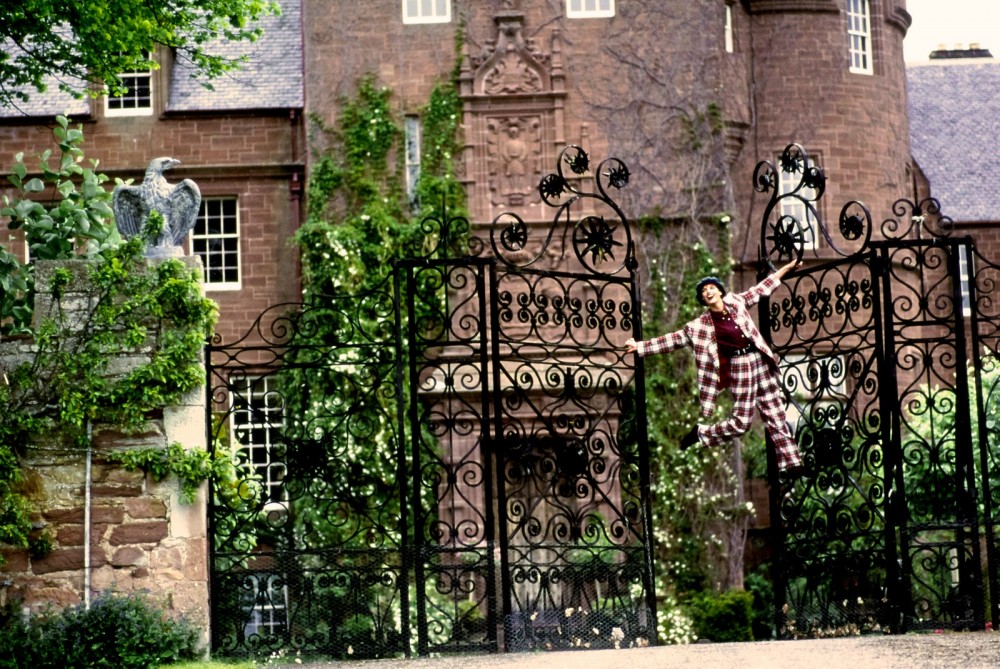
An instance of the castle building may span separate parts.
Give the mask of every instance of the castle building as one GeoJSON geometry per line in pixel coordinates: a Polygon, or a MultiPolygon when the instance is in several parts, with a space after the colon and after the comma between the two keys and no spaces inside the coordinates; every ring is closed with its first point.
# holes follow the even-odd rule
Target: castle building
{"type": "MultiPolygon", "coordinates": [[[[206,89],[164,49],[159,71],[128,74],[136,88],[124,99],[75,100],[57,92],[36,94],[23,107],[0,110],[0,156],[39,153],[55,113],[65,113],[84,124],[87,151],[111,177],[140,179],[148,160],[165,154],[182,162],[169,176],[195,179],[206,200],[190,247],[205,263],[206,290],[221,305],[220,335],[236,338],[266,306],[298,297],[296,253],[287,241],[302,220],[301,194],[309,168],[309,114],[334,128],[340,102],[366,74],[391,90],[394,108],[413,138],[420,134],[419,112],[434,84],[448,78],[459,56],[464,149],[457,166],[467,192],[472,222],[487,223],[505,209],[535,220],[545,218],[535,186],[566,144],[580,144],[594,157],[618,156],[636,173],[623,205],[629,216],[659,215],[666,219],[729,217],[739,283],[747,284],[756,272],[761,204],[753,195],[752,173],[758,160],[774,160],[789,143],[801,144],[829,179],[819,216],[830,219],[847,198],[865,202],[876,217],[913,189],[902,43],[910,20],[903,0],[700,0],[675,4],[649,0],[518,0],[354,3],[282,0],[283,15],[265,19],[265,36],[258,44],[219,48],[251,55],[246,71],[206,89]],[[693,149],[685,134],[693,131],[707,147],[693,149]]],[[[807,241],[822,255],[822,234],[807,241]]],[[[24,250],[15,233],[10,246],[24,250]]]]}

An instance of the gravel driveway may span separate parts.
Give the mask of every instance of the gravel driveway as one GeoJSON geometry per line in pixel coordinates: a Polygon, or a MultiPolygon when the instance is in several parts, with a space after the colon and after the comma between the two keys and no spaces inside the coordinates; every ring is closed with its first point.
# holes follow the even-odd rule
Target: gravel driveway
{"type": "Polygon", "coordinates": [[[288,669],[305,666],[311,669],[536,669],[598,669],[622,667],[626,669],[660,669],[683,668],[714,669],[981,669],[1000,667],[1000,633],[978,632],[973,633],[918,634],[897,636],[871,636],[831,639],[714,644],[710,643],[635,649],[503,654],[343,662],[332,662],[284,665],[288,669]]]}

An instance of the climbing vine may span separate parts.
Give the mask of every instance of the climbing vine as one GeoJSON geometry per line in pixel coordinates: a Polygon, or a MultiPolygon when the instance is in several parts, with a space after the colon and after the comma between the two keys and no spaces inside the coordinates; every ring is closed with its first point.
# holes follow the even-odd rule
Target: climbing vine
{"type": "Polygon", "coordinates": [[[231,506],[240,505],[246,500],[254,498],[259,492],[259,485],[257,481],[245,477],[244,473],[237,468],[231,455],[224,449],[219,448],[210,453],[201,449],[187,449],[179,443],[175,442],[165,449],[161,448],[138,449],[109,453],[108,460],[119,462],[126,471],[140,470],[158,482],[172,475],[179,480],[181,501],[189,503],[194,501],[202,483],[212,478],[221,501],[231,506]]]}
{"type": "MultiPolygon", "coordinates": [[[[301,257],[304,306],[285,366],[274,380],[284,401],[286,462],[297,471],[314,472],[313,495],[332,495],[343,502],[335,518],[317,504],[296,505],[293,515],[297,537],[313,537],[327,545],[370,547],[372,541],[400,542],[398,535],[374,539],[373,526],[383,529],[401,513],[397,482],[398,448],[408,436],[401,434],[394,360],[390,351],[395,346],[392,312],[395,288],[391,279],[397,261],[453,251],[465,242],[467,230],[464,190],[455,177],[454,161],[459,157],[457,133],[462,114],[455,82],[457,65],[452,78],[436,85],[419,111],[421,132],[419,177],[407,193],[403,156],[408,149],[393,93],[370,74],[359,79],[353,96],[340,100],[336,126],[328,126],[318,115],[311,115],[312,168],[307,191],[307,217],[295,238],[301,257]],[[317,434],[339,434],[320,458],[310,447],[317,434]],[[315,351],[322,351],[323,365],[315,364],[315,351]]],[[[445,292],[431,272],[413,279],[419,295],[413,323],[432,322],[444,306],[445,292]]],[[[286,532],[271,538],[280,551],[286,532]]],[[[262,523],[257,530],[262,537],[271,530],[262,523]]]]}
{"type": "Polygon", "coordinates": [[[59,147],[58,168],[49,167],[52,151],[41,154],[37,177],[30,177],[22,155],[16,156],[10,179],[17,193],[6,197],[0,214],[9,217],[11,227],[23,228],[32,258],[68,261],[55,267],[23,263],[5,249],[0,255],[1,279],[14,289],[2,303],[1,322],[6,333],[22,335],[18,347],[2,359],[3,382],[0,386],[0,543],[27,546],[31,505],[22,487],[24,458],[39,449],[81,453],[91,446],[91,426],[100,425],[131,432],[143,428],[151,413],[176,403],[205,382],[200,362],[201,349],[217,318],[216,305],[201,294],[199,273],[176,258],[150,264],[142,255],[147,241],[142,235],[123,243],[113,225],[105,176],[96,172],[96,161],[84,168],[82,129],[69,127],[66,118],[60,116],[53,133],[59,147]],[[37,296],[51,294],[51,307],[32,313],[37,296]]]}

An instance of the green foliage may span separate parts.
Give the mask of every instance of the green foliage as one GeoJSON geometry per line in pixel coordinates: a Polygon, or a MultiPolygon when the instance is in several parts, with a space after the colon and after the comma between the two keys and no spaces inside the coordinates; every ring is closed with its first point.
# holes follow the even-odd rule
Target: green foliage
{"type": "Polygon", "coordinates": [[[658,599],[656,612],[657,620],[657,636],[660,643],[673,644],[688,644],[697,640],[693,623],[685,608],[681,606],[674,595],[669,593],[658,599]]]}
{"type": "Polygon", "coordinates": [[[115,95],[125,92],[119,74],[158,68],[151,56],[159,44],[173,50],[177,59],[190,63],[196,75],[213,79],[238,69],[246,59],[221,56],[211,43],[221,38],[233,41],[255,41],[262,32],[253,22],[266,15],[279,12],[279,6],[270,0],[168,0],[152,3],[141,0],[117,0],[113,4],[102,0],[77,0],[70,4],[57,0],[32,0],[28,2],[5,3],[0,13],[0,39],[30,48],[0,54],[0,106],[7,107],[28,100],[33,91],[43,92],[53,75],[60,89],[79,97],[99,94],[106,85],[115,95]]]}
{"type": "Polygon", "coordinates": [[[11,309],[2,313],[7,331],[31,335],[34,347],[27,359],[5,369],[5,381],[0,387],[0,542],[26,548],[28,540],[28,505],[19,492],[21,457],[41,438],[58,447],[71,450],[89,448],[89,427],[96,422],[128,431],[142,428],[150,413],[175,403],[205,382],[199,360],[204,342],[211,332],[217,316],[217,306],[201,294],[199,274],[176,258],[150,264],[142,255],[145,240],[136,237],[123,244],[108,217],[106,176],[77,168],[84,159],[79,147],[83,140],[79,130],[69,131],[63,118],[53,132],[63,152],[60,170],[47,169],[48,152],[43,155],[43,178],[64,198],[57,207],[48,209],[24,196],[40,194],[43,189],[24,181],[22,157],[18,156],[12,175],[21,197],[5,198],[3,213],[26,231],[33,259],[79,259],[53,269],[45,287],[58,299],[74,291],[88,298],[67,300],[78,307],[64,312],[60,300],[32,326],[31,304],[35,293],[35,267],[13,262],[5,279],[23,279],[23,290],[15,299],[2,302],[11,309]],[[116,364],[127,357],[129,371],[119,374],[116,364]],[[82,179],[82,187],[72,186],[71,179],[82,179]]]}
{"type": "Polygon", "coordinates": [[[26,324],[30,323],[32,309],[30,296],[33,279],[30,269],[22,264],[19,259],[4,248],[0,247],[0,334],[20,334],[26,330],[26,324]]]}
{"type": "Polygon", "coordinates": [[[81,605],[58,611],[34,615],[25,619],[13,604],[8,604],[0,614],[0,669],[146,669],[151,666],[168,664],[197,658],[197,630],[187,622],[170,620],[146,598],[138,594],[124,595],[105,593],[94,601],[88,610],[81,605]]]}
{"type": "Polygon", "coordinates": [[[769,565],[764,564],[755,571],[747,574],[744,582],[746,590],[753,596],[751,629],[754,640],[768,640],[775,637],[774,587],[767,573],[769,565]]]}
{"type": "Polygon", "coordinates": [[[28,554],[33,559],[40,559],[51,553],[53,549],[52,536],[50,532],[42,532],[36,536],[30,537],[28,544],[28,554]]]}
{"type": "MultiPolygon", "coordinates": [[[[444,199],[452,216],[464,212],[464,197],[452,165],[461,106],[452,83],[436,86],[424,111],[422,175],[418,189],[422,210],[412,215],[401,184],[400,166],[391,164],[390,157],[400,155],[402,134],[391,110],[391,93],[368,76],[360,80],[355,98],[342,101],[338,127],[334,132],[313,121],[330,145],[320,148],[308,193],[309,217],[296,237],[301,250],[305,302],[341,312],[345,300],[364,305],[358,310],[356,335],[375,345],[393,345],[394,331],[387,331],[389,281],[396,261],[424,254],[429,246],[438,244],[442,229],[415,224],[415,216],[445,218],[438,207],[444,199]]],[[[292,437],[297,426],[312,432],[325,425],[331,434],[363,430],[364,438],[346,439],[344,455],[350,466],[326,474],[333,489],[357,490],[365,505],[399,507],[393,491],[396,473],[397,419],[393,363],[388,355],[362,354],[356,346],[341,346],[344,320],[327,318],[299,329],[304,333],[296,343],[324,342],[334,344],[329,356],[336,364],[324,369],[287,370],[282,382],[307,391],[289,394],[300,404],[287,406],[292,437]]],[[[431,278],[419,278],[416,289],[420,295],[415,319],[419,324],[433,321],[443,304],[442,286],[431,278]]],[[[330,542],[333,525],[305,509],[296,517],[330,542]]],[[[354,524],[345,522],[333,535],[365,539],[354,524]]],[[[460,240],[461,229],[451,239],[460,240]]]]}
{"type": "MultiPolygon", "coordinates": [[[[956,500],[957,468],[955,450],[966,446],[955,443],[959,438],[955,415],[969,411],[972,447],[993,448],[1000,430],[1000,405],[997,390],[1000,385],[1000,358],[984,353],[980,360],[981,370],[978,385],[971,364],[963,371],[968,379],[969,398],[967,407],[961,407],[955,385],[922,384],[909,392],[900,405],[905,409],[901,423],[902,465],[907,506],[912,522],[961,523],[958,505],[948,500],[956,500]],[[978,418],[979,387],[984,391],[982,401],[986,434],[981,436],[978,418]]],[[[980,480],[978,455],[973,460],[977,468],[976,479],[980,480]]],[[[992,472],[988,472],[994,486],[1000,484],[992,472]]],[[[978,512],[981,518],[984,511],[980,499],[978,512]]]]}
{"type": "MultiPolygon", "coordinates": [[[[241,661],[228,662],[216,661],[196,661],[192,662],[184,662],[171,665],[173,669],[257,669],[260,665],[253,662],[241,661]]],[[[161,667],[167,665],[157,665],[161,667]]]]}
{"type": "Polygon", "coordinates": [[[740,590],[732,590],[719,594],[707,592],[692,599],[687,607],[694,624],[697,637],[717,642],[754,641],[752,628],[753,610],[753,594],[740,590]]]}
{"type": "Polygon", "coordinates": [[[390,274],[395,260],[421,254],[428,244],[438,241],[413,220],[444,215],[439,206],[445,200],[452,218],[463,215],[465,202],[462,186],[454,177],[453,157],[457,157],[458,147],[457,129],[461,119],[461,103],[453,83],[441,83],[433,89],[421,116],[423,120],[421,177],[416,191],[421,210],[410,212],[400,176],[401,165],[390,165],[390,156],[400,156],[402,133],[391,109],[391,90],[377,86],[372,74],[360,80],[355,98],[341,100],[338,129],[327,129],[315,115],[312,122],[319,135],[314,140],[326,139],[327,146],[318,148],[307,193],[308,217],[296,237],[302,258],[305,295],[333,295],[356,294],[379,287],[390,274]]]}
{"type": "MultiPolygon", "coordinates": [[[[17,484],[22,476],[15,460],[13,464],[5,461],[0,466],[0,499],[0,541],[9,545],[25,547],[29,546],[29,533],[31,529],[30,515],[31,509],[27,501],[18,491],[17,484]]],[[[0,453],[0,457],[7,461],[9,453],[0,453]]]]}
{"type": "Polygon", "coordinates": [[[302,258],[304,293],[334,295],[361,292],[381,284],[396,259],[411,246],[414,237],[412,227],[407,225],[399,179],[388,167],[389,153],[398,143],[401,132],[391,113],[389,89],[376,87],[373,76],[360,81],[356,99],[342,101],[339,128],[335,133],[323,127],[321,121],[314,117],[314,125],[330,139],[331,146],[316,157],[314,174],[307,190],[308,218],[296,236],[302,258]]]}
{"type": "MultiPolygon", "coordinates": [[[[955,532],[948,528],[968,524],[974,513],[981,523],[986,513],[984,495],[966,496],[964,489],[968,482],[962,480],[959,452],[966,449],[971,451],[975,482],[988,481],[990,491],[1000,489],[1000,474],[994,465],[1000,433],[1000,357],[987,349],[980,352],[978,383],[973,365],[954,370],[956,376],[964,373],[968,381],[969,396],[967,405],[963,406],[956,389],[959,380],[943,385],[922,384],[910,389],[900,403],[903,408],[900,433],[901,464],[909,525],[932,528],[922,533],[927,541],[955,542],[955,532]],[[958,421],[963,421],[968,411],[970,444],[963,443],[958,421]],[[987,469],[984,473],[980,449],[989,453],[987,469]]],[[[915,599],[926,598],[929,602],[954,588],[953,565],[946,560],[913,560],[911,579],[915,599]]],[[[994,505],[992,512],[994,519],[997,512],[994,505]]]]}
{"type": "Polygon", "coordinates": [[[716,102],[708,102],[704,109],[694,108],[684,111],[679,116],[683,142],[691,152],[696,153],[705,150],[710,151],[714,149],[713,138],[718,138],[725,129],[725,121],[721,107],[716,102]]]}
{"type": "MultiPolygon", "coordinates": [[[[116,246],[121,240],[112,221],[111,194],[103,188],[109,177],[95,171],[98,161],[86,161],[81,146],[84,139],[81,125],[71,129],[67,117],[58,116],[52,132],[59,151],[57,164],[52,164],[53,152],[47,149],[38,158],[37,171],[42,176],[32,176],[21,152],[16,155],[8,179],[15,189],[15,195],[3,195],[0,216],[8,217],[10,229],[23,228],[31,258],[38,260],[64,259],[93,256],[116,246]]],[[[0,252],[0,333],[24,334],[29,332],[34,284],[33,265],[25,265],[3,248],[0,252]]]]}
{"type": "Polygon", "coordinates": [[[57,422],[63,432],[79,445],[86,445],[86,424],[100,422],[137,430],[150,411],[169,405],[204,383],[198,355],[216,319],[216,305],[201,295],[198,274],[174,258],[149,267],[142,256],[143,240],[136,238],[104,253],[87,266],[88,287],[93,306],[81,315],[60,312],[43,320],[35,333],[37,352],[33,360],[22,364],[12,377],[10,395],[16,409],[57,422]],[[116,358],[128,353],[143,353],[149,360],[120,376],[110,368],[116,358]],[[68,336],[75,331],[88,332],[86,337],[68,336]]]}
{"type": "MultiPolygon", "coordinates": [[[[393,273],[400,260],[429,255],[432,249],[461,244],[468,225],[453,219],[464,216],[464,195],[453,174],[461,106],[452,82],[437,85],[423,111],[423,151],[416,212],[403,186],[403,137],[390,92],[370,76],[359,80],[355,96],[341,101],[336,127],[325,127],[320,119],[312,117],[313,168],[307,191],[307,219],[296,236],[302,262],[304,311],[294,315],[297,327],[285,358],[288,363],[268,382],[283,398],[283,462],[288,464],[289,478],[308,484],[309,495],[288,500],[289,525],[276,529],[263,494],[247,503],[258,511],[250,515],[239,509],[217,520],[217,535],[224,543],[218,553],[239,556],[248,541],[267,541],[278,560],[302,569],[330,566],[329,557],[303,554],[301,546],[316,545],[337,549],[336,564],[348,574],[364,560],[354,549],[394,551],[403,538],[383,533],[401,514],[397,472],[402,445],[412,442],[400,432],[399,399],[396,387],[396,340],[393,273]],[[316,364],[317,351],[322,351],[322,364],[316,364]],[[428,216],[436,222],[421,224],[428,216]]],[[[334,580],[320,585],[314,595],[329,603],[334,616],[313,622],[303,619],[302,633],[330,634],[336,640],[335,655],[374,656],[384,644],[400,644],[391,609],[401,616],[398,587],[388,583],[348,583],[334,580]]],[[[437,267],[414,276],[416,312],[412,321],[418,329],[442,320],[445,293],[437,267]]],[[[426,499],[426,515],[437,512],[429,485],[423,485],[418,493],[426,499]]],[[[426,448],[437,448],[433,437],[422,434],[426,448]]],[[[434,622],[441,635],[453,632],[434,622]]],[[[473,611],[463,618],[475,627],[473,611]]]]}

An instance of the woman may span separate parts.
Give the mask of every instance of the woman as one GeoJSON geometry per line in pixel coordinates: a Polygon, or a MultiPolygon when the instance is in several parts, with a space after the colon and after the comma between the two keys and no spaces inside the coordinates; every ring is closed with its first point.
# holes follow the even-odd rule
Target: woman
{"type": "Polygon", "coordinates": [[[727,387],[735,400],[731,417],[717,424],[698,424],[681,441],[682,450],[698,442],[705,446],[713,447],[747,432],[751,426],[754,408],[759,410],[775,448],[779,470],[783,472],[798,472],[802,464],[796,443],[787,424],[784,404],[779,384],[778,361],[751,318],[748,308],[776,290],[785,274],[799,266],[794,259],[742,294],[726,293],[720,279],[708,276],[697,283],[696,298],[708,309],[701,316],[689,322],[681,330],[641,342],[630,338],[625,342],[627,351],[643,356],[664,353],[689,345],[694,352],[699,390],[700,415],[705,419],[711,418],[719,393],[727,387]]]}

